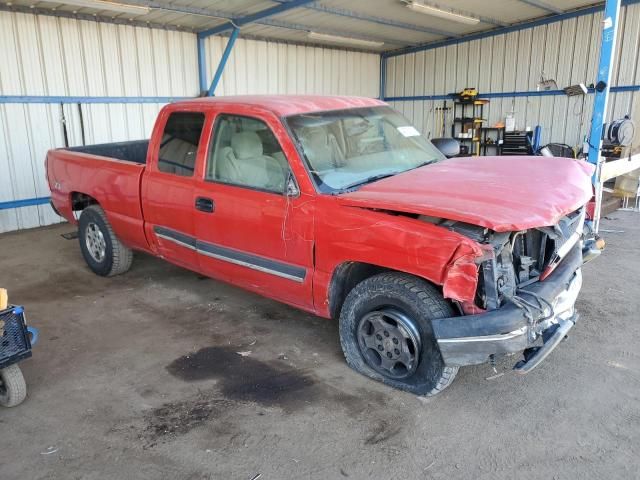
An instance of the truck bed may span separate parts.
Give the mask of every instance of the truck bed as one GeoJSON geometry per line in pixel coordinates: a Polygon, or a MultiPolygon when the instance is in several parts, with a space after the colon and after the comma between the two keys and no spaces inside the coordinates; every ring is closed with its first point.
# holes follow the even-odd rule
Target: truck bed
{"type": "Polygon", "coordinates": [[[68,151],[84,153],[97,156],[110,158],[142,164],[146,164],[146,158],[149,142],[149,140],[137,140],[135,141],[109,143],[75,147],[63,149],[68,151]]]}
{"type": "Polygon", "coordinates": [[[95,201],[104,209],[111,224],[123,242],[132,247],[145,250],[148,246],[143,229],[144,224],[140,198],[141,192],[141,181],[146,165],[146,152],[149,141],[125,142],[57,149],[48,152],[46,164],[47,176],[51,190],[52,203],[60,215],[72,223],[77,223],[75,212],[79,206],[78,202],[95,201]]]}

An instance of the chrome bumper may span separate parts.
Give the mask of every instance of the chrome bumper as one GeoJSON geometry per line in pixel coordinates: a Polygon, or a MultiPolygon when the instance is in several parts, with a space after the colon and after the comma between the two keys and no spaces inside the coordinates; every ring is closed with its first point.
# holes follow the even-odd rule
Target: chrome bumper
{"type": "Polygon", "coordinates": [[[538,348],[525,362],[520,362],[515,369],[518,373],[528,373],[551,353],[577,321],[578,315],[575,309],[575,303],[582,285],[582,273],[579,267],[565,285],[565,289],[549,302],[553,308],[552,312],[547,310],[544,315],[549,317],[539,321],[524,322],[522,326],[507,333],[447,338],[438,338],[438,343],[445,364],[451,366],[460,366],[487,363],[492,355],[500,355],[517,353],[530,348],[538,348]]]}

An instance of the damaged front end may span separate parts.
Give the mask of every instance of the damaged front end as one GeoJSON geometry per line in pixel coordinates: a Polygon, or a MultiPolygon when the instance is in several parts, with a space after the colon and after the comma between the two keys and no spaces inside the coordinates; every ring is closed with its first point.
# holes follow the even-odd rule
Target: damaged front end
{"type": "Polygon", "coordinates": [[[494,356],[524,352],[524,358],[514,367],[517,372],[526,373],[537,366],[566,335],[579,318],[574,305],[582,284],[581,265],[599,254],[598,246],[585,229],[585,209],[581,208],[565,216],[555,226],[534,228],[513,232],[496,232],[471,225],[451,223],[448,227],[462,233],[480,243],[487,253],[478,261],[478,284],[473,302],[459,302],[465,316],[433,320],[433,326],[445,364],[453,366],[480,364],[493,360],[494,356]]]}

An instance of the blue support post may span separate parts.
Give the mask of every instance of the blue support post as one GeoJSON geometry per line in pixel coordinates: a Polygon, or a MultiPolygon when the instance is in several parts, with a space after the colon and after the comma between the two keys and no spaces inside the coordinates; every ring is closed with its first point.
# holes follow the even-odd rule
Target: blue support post
{"type": "Polygon", "coordinates": [[[600,59],[599,63],[594,104],[589,141],[588,161],[596,166],[592,180],[595,186],[595,204],[593,224],[594,231],[598,233],[601,213],[603,185],[600,179],[601,167],[601,158],[602,136],[610,88],[609,84],[612,70],[616,44],[619,14],[622,0],[606,0],[602,36],[600,59]]]}
{"type": "Polygon", "coordinates": [[[541,146],[542,132],[542,126],[540,125],[536,125],[534,129],[533,140],[532,145],[533,143],[533,151],[536,155],[541,146]]]}
{"type": "MultiPolygon", "coordinates": [[[[609,84],[613,65],[617,35],[617,30],[621,4],[621,0],[607,0],[605,5],[600,58],[597,78],[593,113],[589,138],[589,144],[588,161],[596,166],[599,164],[600,152],[602,144],[602,135],[610,88],[609,84]]],[[[597,167],[594,176],[594,182],[597,181],[598,171],[597,167]]]]}
{"type": "Polygon", "coordinates": [[[384,100],[386,93],[386,76],[387,58],[380,54],[380,88],[379,99],[384,100]]]}
{"type": "Polygon", "coordinates": [[[206,60],[205,47],[205,38],[199,35],[198,34],[197,41],[198,64],[199,82],[199,87],[200,95],[203,95],[207,90],[206,60]]]}
{"type": "Polygon", "coordinates": [[[219,82],[227,62],[239,33],[239,27],[234,27],[228,41],[215,73],[211,84],[208,91],[207,96],[214,96],[216,88],[219,82]]]}

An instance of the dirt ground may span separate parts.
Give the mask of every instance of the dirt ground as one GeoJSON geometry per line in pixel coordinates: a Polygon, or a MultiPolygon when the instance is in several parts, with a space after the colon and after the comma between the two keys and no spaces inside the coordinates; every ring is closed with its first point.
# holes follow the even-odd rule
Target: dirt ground
{"type": "Polygon", "coordinates": [[[309,315],[141,254],[136,256],[132,270],[124,276],[106,279],[91,274],[81,258],[77,242],[60,237],[74,228],[65,225],[0,236],[0,286],[8,287],[11,301],[25,305],[30,323],[39,328],[42,336],[32,358],[21,364],[30,391],[26,402],[14,409],[0,409],[0,479],[262,479],[496,479],[632,479],[640,475],[640,214],[616,211],[602,226],[625,233],[605,233],[609,248],[598,260],[584,267],[584,287],[578,304],[583,316],[571,335],[540,368],[523,378],[510,373],[511,361],[497,365],[504,375],[493,380],[489,366],[462,368],[454,384],[437,398],[424,399],[393,390],[358,375],[345,365],[339,345],[337,323],[309,315]]]}

